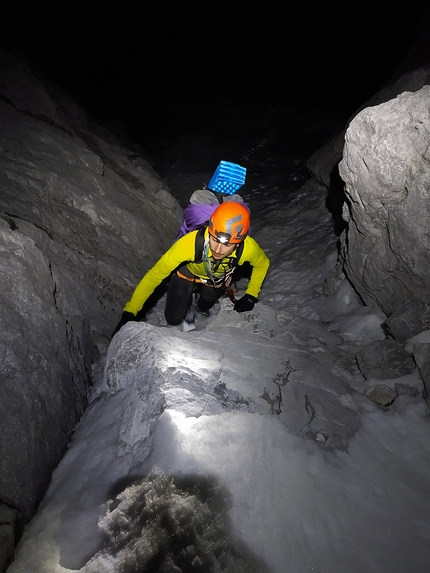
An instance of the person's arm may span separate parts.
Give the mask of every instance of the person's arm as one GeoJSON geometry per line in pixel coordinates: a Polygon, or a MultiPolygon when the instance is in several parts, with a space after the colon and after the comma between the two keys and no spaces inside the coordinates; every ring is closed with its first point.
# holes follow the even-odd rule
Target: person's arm
{"type": "Polygon", "coordinates": [[[183,263],[194,259],[195,253],[195,239],[196,231],[183,236],[170,247],[170,248],[144,276],[135,289],[130,300],[128,301],[123,310],[134,315],[138,313],[153,292],[161,283],[165,279],[171,274],[171,272],[183,263]]]}
{"type": "Polygon", "coordinates": [[[270,264],[270,260],[258,244],[252,237],[248,236],[245,240],[244,249],[240,261],[240,265],[247,261],[252,267],[251,276],[245,293],[250,295],[257,299],[262,287],[262,285],[267,274],[270,264]]]}

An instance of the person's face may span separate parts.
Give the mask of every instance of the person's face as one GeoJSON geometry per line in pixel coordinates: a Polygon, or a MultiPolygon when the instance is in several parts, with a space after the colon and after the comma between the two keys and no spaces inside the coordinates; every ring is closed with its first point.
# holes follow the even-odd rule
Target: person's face
{"type": "Polygon", "coordinates": [[[230,255],[234,251],[238,244],[235,243],[221,243],[216,240],[209,233],[209,246],[212,253],[213,259],[220,260],[225,257],[230,255]]]}

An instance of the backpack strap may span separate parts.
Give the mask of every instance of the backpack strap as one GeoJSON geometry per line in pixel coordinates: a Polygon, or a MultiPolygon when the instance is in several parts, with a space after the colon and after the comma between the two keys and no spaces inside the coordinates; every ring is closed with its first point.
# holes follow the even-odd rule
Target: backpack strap
{"type": "Polygon", "coordinates": [[[233,266],[237,266],[242,255],[244,247],[244,239],[239,245],[236,250],[236,254],[235,265],[233,266]]]}
{"type": "Polygon", "coordinates": [[[194,262],[198,263],[202,262],[203,253],[204,245],[204,236],[207,225],[202,225],[198,230],[197,235],[196,233],[195,248],[195,258],[194,262]]]}

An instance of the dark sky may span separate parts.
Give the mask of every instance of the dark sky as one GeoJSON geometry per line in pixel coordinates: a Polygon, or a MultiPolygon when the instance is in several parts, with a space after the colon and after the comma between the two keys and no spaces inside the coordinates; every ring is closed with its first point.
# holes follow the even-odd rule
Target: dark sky
{"type": "Polygon", "coordinates": [[[325,6],[318,15],[305,5],[291,12],[278,2],[275,8],[264,8],[264,3],[256,9],[244,11],[207,5],[197,13],[195,6],[174,8],[159,3],[155,9],[144,5],[137,13],[120,13],[121,6],[115,5],[116,13],[104,9],[91,17],[70,5],[67,16],[56,18],[54,14],[44,18],[39,12],[25,21],[2,18],[0,43],[6,49],[18,50],[76,97],[81,105],[97,117],[128,122],[162,122],[164,117],[182,114],[185,107],[204,101],[213,102],[225,99],[270,105],[307,105],[338,110],[347,116],[389,80],[402,59],[421,33],[423,16],[407,6],[390,7],[389,15],[376,14],[354,6],[348,7],[348,15],[340,12],[327,13],[325,6]]]}

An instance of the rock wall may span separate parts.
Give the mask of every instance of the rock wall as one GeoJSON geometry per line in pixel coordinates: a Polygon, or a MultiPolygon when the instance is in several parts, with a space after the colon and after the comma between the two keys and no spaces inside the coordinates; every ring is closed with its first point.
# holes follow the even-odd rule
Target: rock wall
{"type": "Polygon", "coordinates": [[[398,95],[406,91],[415,92],[419,90],[424,86],[430,84],[430,65],[425,65],[405,73],[398,79],[377,93],[356,110],[346,123],[345,127],[326,144],[316,151],[307,162],[307,167],[313,179],[315,179],[326,188],[328,193],[327,200],[328,206],[332,213],[336,228],[341,232],[346,227],[342,220],[342,209],[345,198],[343,184],[339,176],[338,165],[342,158],[345,141],[345,135],[350,122],[358,113],[366,108],[375,106],[393,99],[398,95]]]}
{"type": "Polygon", "coordinates": [[[53,471],[64,453],[75,425],[85,408],[92,375],[91,366],[107,347],[110,335],[121,314],[123,306],[138,281],[173,241],[182,219],[182,211],[139,148],[120,139],[88,118],[70,98],[9,54],[0,50],[0,328],[1,375],[0,396],[0,503],[15,511],[18,521],[25,522],[33,515],[53,471]]]}
{"type": "MultiPolygon", "coordinates": [[[[329,277],[324,292],[328,294],[339,286],[346,276],[368,306],[382,309],[387,316],[386,330],[391,339],[404,341],[430,330],[430,308],[428,299],[430,270],[429,245],[429,184],[428,165],[430,64],[409,71],[379,92],[356,111],[341,132],[311,156],[307,163],[311,178],[324,186],[327,191],[327,204],[332,213],[335,231],[341,236],[338,264],[329,277]]],[[[430,355],[430,349],[427,339],[410,348],[425,384],[427,400],[430,400],[430,373],[426,361],[430,355]]]]}
{"type": "Polygon", "coordinates": [[[430,65],[423,66],[405,73],[398,79],[391,84],[382,89],[355,111],[346,123],[345,127],[337,134],[325,145],[318,149],[307,161],[307,167],[312,176],[329,190],[333,180],[333,172],[342,158],[345,139],[345,134],[350,122],[359,112],[368,107],[372,107],[393,99],[398,95],[406,91],[416,92],[424,86],[430,84],[430,65]]]}
{"type": "Polygon", "coordinates": [[[345,183],[346,202],[343,217],[348,223],[348,229],[342,238],[344,271],[365,302],[371,306],[379,306],[389,315],[407,300],[426,305],[430,289],[430,257],[429,253],[430,211],[430,173],[428,169],[430,158],[430,86],[426,86],[415,93],[406,92],[383,104],[363,110],[351,122],[346,133],[343,158],[339,165],[339,172],[345,183]]]}

